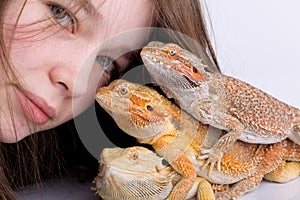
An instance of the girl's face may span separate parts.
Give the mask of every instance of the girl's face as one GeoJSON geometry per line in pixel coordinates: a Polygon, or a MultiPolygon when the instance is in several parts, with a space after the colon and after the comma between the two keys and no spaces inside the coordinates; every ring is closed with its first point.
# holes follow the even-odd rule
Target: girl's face
{"type": "Polygon", "coordinates": [[[7,48],[9,48],[10,57],[18,78],[24,87],[19,87],[15,81],[4,81],[3,74],[3,67],[0,68],[0,105],[1,109],[0,120],[0,142],[15,142],[27,136],[33,132],[44,130],[54,127],[68,120],[88,107],[93,100],[96,88],[108,82],[111,71],[121,71],[129,64],[129,58],[118,51],[130,50],[132,45],[142,45],[144,35],[135,35],[133,39],[119,39],[110,45],[101,46],[103,42],[121,33],[137,28],[151,26],[152,5],[150,0],[92,0],[88,1],[82,0],[28,0],[21,14],[16,27],[14,26],[22,7],[22,1],[17,0],[12,2],[6,9],[4,21],[4,36],[7,48]],[[10,109],[7,104],[7,92],[10,96],[10,109]],[[12,35],[14,39],[10,43],[12,35]],[[9,116],[13,115],[13,120],[9,116]],[[112,58],[113,63],[109,62],[112,58]]]}

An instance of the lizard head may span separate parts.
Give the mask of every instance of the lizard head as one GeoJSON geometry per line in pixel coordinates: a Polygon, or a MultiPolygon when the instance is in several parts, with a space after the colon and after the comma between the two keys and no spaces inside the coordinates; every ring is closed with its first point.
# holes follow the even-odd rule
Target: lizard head
{"type": "Polygon", "coordinates": [[[158,199],[165,199],[172,187],[171,181],[174,174],[169,166],[163,165],[163,159],[153,152],[146,148],[137,146],[124,149],[122,148],[105,148],[101,153],[99,162],[100,166],[98,175],[94,180],[96,187],[94,188],[101,197],[105,199],[155,199],[161,197],[158,199]]]}
{"type": "Polygon", "coordinates": [[[171,87],[171,92],[174,89],[192,90],[199,87],[206,82],[206,79],[209,75],[207,71],[207,66],[203,64],[201,59],[197,57],[193,54],[177,45],[172,43],[166,44],[156,41],[152,41],[146,46],[142,49],[141,56],[144,63],[147,69],[156,82],[160,85],[165,86],[171,87]]]}
{"type": "MultiPolygon", "coordinates": [[[[136,138],[141,142],[146,140],[148,141],[160,136],[164,133],[168,133],[179,127],[179,120],[174,119],[173,115],[169,114],[181,111],[178,109],[173,109],[170,102],[156,91],[149,87],[134,83],[129,82],[125,80],[118,79],[109,84],[108,86],[100,88],[97,92],[95,97],[97,102],[106,110],[115,121],[120,128],[128,134],[136,138]]],[[[176,115],[180,116],[180,112],[176,115]]]]}
{"type": "Polygon", "coordinates": [[[138,146],[134,146],[136,147],[122,148],[117,147],[113,148],[107,148],[103,149],[102,153],[101,153],[99,162],[107,167],[109,166],[113,166],[121,171],[123,170],[128,172],[137,173],[158,173],[159,170],[166,167],[163,162],[163,158],[159,157],[156,153],[144,147],[138,146]]]}

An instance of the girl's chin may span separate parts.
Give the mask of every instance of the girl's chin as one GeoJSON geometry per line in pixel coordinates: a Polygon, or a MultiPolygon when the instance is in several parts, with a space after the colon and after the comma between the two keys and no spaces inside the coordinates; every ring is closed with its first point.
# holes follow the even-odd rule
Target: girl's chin
{"type": "Polygon", "coordinates": [[[15,130],[13,126],[8,127],[4,130],[1,130],[0,133],[0,142],[5,143],[14,143],[18,142],[31,135],[47,129],[48,128],[44,128],[42,129],[39,127],[30,128],[26,125],[21,125],[17,124],[15,127],[15,130]]]}

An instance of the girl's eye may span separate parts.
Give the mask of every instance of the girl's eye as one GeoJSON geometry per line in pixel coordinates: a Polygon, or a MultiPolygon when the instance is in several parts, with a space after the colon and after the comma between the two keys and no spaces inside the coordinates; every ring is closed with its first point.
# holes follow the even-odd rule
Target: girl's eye
{"type": "Polygon", "coordinates": [[[96,59],[97,61],[104,70],[108,69],[109,68],[113,65],[114,65],[113,61],[110,57],[106,56],[98,55],[96,59]]]}
{"type": "Polygon", "coordinates": [[[115,63],[110,57],[106,56],[98,55],[96,58],[96,60],[100,66],[101,66],[104,71],[110,75],[114,75],[117,71],[117,67],[118,68],[115,63]]]}
{"type": "Polygon", "coordinates": [[[49,10],[51,14],[51,15],[59,25],[65,28],[72,33],[74,33],[76,29],[76,21],[73,16],[72,16],[68,10],[58,5],[52,4],[48,4],[49,10]]]}

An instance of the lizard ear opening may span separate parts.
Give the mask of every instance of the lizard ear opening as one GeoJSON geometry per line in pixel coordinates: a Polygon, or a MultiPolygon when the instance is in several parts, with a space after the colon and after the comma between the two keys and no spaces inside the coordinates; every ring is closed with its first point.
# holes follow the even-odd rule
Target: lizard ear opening
{"type": "Polygon", "coordinates": [[[146,108],[148,111],[153,111],[153,107],[149,105],[147,105],[146,108]]]}
{"type": "Polygon", "coordinates": [[[191,68],[192,74],[190,75],[198,81],[203,81],[206,79],[204,77],[195,66],[192,66],[191,68]]]}
{"type": "Polygon", "coordinates": [[[199,72],[198,71],[195,66],[192,66],[192,71],[195,73],[199,72]]]}
{"type": "Polygon", "coordinates": [[[169,162],[167,160],[163,159],[162,160],[162,165],[167,166],[169,165],[169,162]]]}

